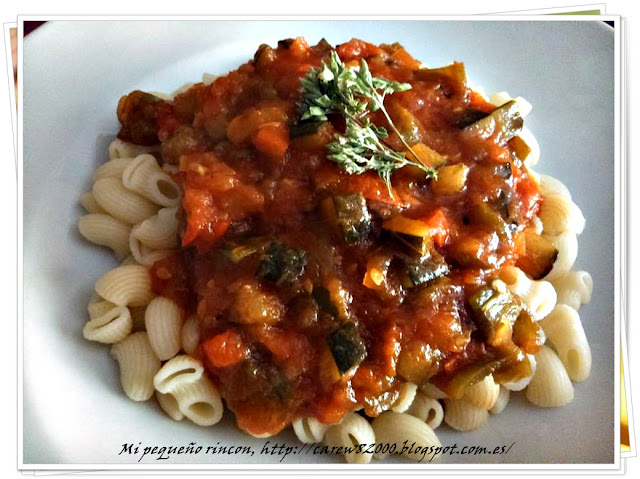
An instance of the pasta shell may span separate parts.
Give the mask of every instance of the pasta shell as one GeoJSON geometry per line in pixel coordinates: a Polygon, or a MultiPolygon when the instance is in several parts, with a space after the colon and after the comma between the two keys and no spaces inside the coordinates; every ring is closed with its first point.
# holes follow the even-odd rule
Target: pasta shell
{"type": "Polygon", "coordinates": [[[444,399],[444,410],[445,408],[444,421],[451,427],[459,431],[470,431],[478,429],[487,422],[489,414],[486,409],[479,408],[464,400],[444,399]]]}
{"type": "Polygon", "coordinates": [[[574,390],[564,366],[556,354],[548,347],[543,345],[540,350],[536,355],[537,366],[536,371],[526,391],[526,398],[535,405],[542,407],[560,407],[572,402],[574,395],[574,390]]]}
{"type": "Polygon", "coordinates": [[[120,306],[144,306],[155,296],[151,288],[151,279],[147,269],[143,266],[135,265],[126,265],[117,267],[106,273],[97,280],[95,287],[95,291],[104,298],[120,306]]]}
{"type": "Polygon", "coordinates": [[[558,305],[540,324],[547,337],[548,341],[553,345],[570,379],[577,382],[583,381],[589,376],[592,363],[591,350],[578,313],[568,305],[558,305]]]}
{"type": "Polygon", "coordinates": [[[124,306],[113,306],[100,315],[96,314],[94,318],[87,322],[83,330],[83,334],[86,339],[103,343],[111,344],[120,342],[124,339],[131,333],[133,325],[129,310],[124,306]]]}
{"type": "Polygon", "coordinates": [[[186,355],[179,355],[166,362],[154,377],[153,382],[155,389],[163,393],[171,393],[184,384],[196,381],[203,375],[204,369],[200,361],[186,355]]]}
{"type": "Polygon", "coordinates": [[[444,412],[442,406],[438,400],[428,397],[424,393],[418,392],[410,408],[405,412],[421,420],[434,430],[440,426],[444,417],[444,412]]]}
{"type": "Polygon", "coordinates": [[[493,376],[487,376],[481,381],[467,388],[464,393],[463,398],[464,399],[476,407],[488,410],[492,408],[496,401],[500,391],[500,387],[493,381],[493,376]]]}
{"type": "Polygon", "coordinates": [[[405,412],[410,406],[414,399],[416,395],[417,389],[417,385],[408,382],[402,384],[400,388],[400,393],[398,398],[393,405],[391,409],[396,412],[405,412]]]}
{"type": "MultiPolygon", "coordinates": [[[[372,425],[376,441],[384,444],[395,445],[396,449],[395,453],[416,461],[423,459],[424,455],[422,449],[432,447],[440,447],[441,444],[435,432],[426,423],[411,415],[403,413],[398,413],[391,411],[385,411],[372,421],[372,425]]],[[[384,458],[387,454],[375,454],[376,459],[384,458]]]]}
{"type": "Polygon", "coordinates": [[[499,394],[497,399],[493,406],[488,411],[493,414],[498,414],[502,412],[507,405],[510,397],[510,390],[504,387],[500,387],[499,394]]]}
{"type": "Polygon", "coordinates": [[[131,399],[135,401],[145,401],[151,398],[154,393],[154,389],[153,380],[156,373],[160,370],[161,362],[155,355],[149,342],[146,332],[138,332],[130,335],[123,340],[113,345],[111,349],[111,356],[119,362],[121,384],[126,395],[131,399]]]}
{"type": "Polygon", "coordinates": [[[294,431],[299,440],[304,443],[317,443],[322,442],[326,431],[329,427],[329,425],[322,424],[315,417],[307,417],[303,418],[299,418],[293,421],[292,424],[294,431]]]}
{"type": "MultiPolygon", "coordinates": [[[[330,426],[326,431],[324,437],[324,442],[330,446],[351,448],[359,444],[371,444],[377,440],[372,427],[366,419],[355,412],[351,412],[346,414],[340,423],[330,426]]],[[[346,452],[344,455],[347,462],[361,464],[371,462],[372,455],[360,452],[355,448],[349,452],[346,452]]]]}
{"type": "Polygon", "coordinates": [[[158,296],[150,301],[145,312],[145,324],[151,345],[158,357],[162,360],[167,360],[175,356],[181,350],[182,316],[183,314],[181,308],[173,301],[164,297],[158,296]]]}
{"type": "Polygon", "coordinates": [[[219,422],[223,414],[223,405],[219,393],[213,384],[206,376],[202,375],[196,381],[184,382],[180,383],[172,392],[178,404],[179,409],[182,414],[196,424],[202,426],[210,426],[219,422]]]}
{"type": "Polygon", "coordinates": [[[95,244],[105,246],[113,250],[118,259],[125,258],[129,253],[129,237],[131,230],[130,225],[107,214],[101,213],[92,213],[83,216],[78,223],[78,228],[81,234],[88,240],[95,244]]]}

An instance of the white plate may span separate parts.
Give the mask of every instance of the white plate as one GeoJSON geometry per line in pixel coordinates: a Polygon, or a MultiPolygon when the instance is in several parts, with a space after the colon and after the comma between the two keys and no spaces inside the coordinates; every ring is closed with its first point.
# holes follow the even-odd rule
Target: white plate
{"type": "MultiPolygon", "coordinates": [[[[477,432],[462,434],[443,427],[438,431],[443,445],[508,446],[515,443],[507,455],[458,455],[442,457],[443,463],[613,463],[614,445],[614,41],[612,29],[599,22],[346,22],[330,21],[278,22],[61,21],[49,23],[26,38],[24,48],[24,464],[137,464],[140,455],[119,454],[124,443],[144,446],[203,446],[252,444],[255,456],[205,454],[174,456],[169,460],[143,459],[141,464],[196,463],[279,463],[280,457],[259,454],[265,440],[253,439],[237,431],[228,410],[222,423],[209,429],[171,421],[151,401],[142,405],[129,401],[120,389],[116,362],[109,358],[108,347],[83,340],[81,329],[87,320],[86,306],[96,279],[116,263],[108,253],[83,241],[74,226],[83,212],[77,201],[80,194],[90,188],[92,171],[106,159],[106,148],[118,129],[115,113],[118,97],[134,89],[169,92],[188,81],[199,81],[203,72],[222,74],[249,60],[260,43],[274,44],[280,39],[304,34],[312,43],[324,36],[334,45],[355,36],[376,43],[400,41],[415,57],[433,67],[463,60],[474,83],[483,85],[488,92],[505,90],[528,99],[535,107],[526,122],[541,144],[542,156],[537,171],[555,175],[567,184],[587,219],[576,267],[591,272],[595,285],[592,303],[580,310],[593,353],[592,377],[575,387],[575,400],[565,408],[547,410],[530,406],[522,397],[513,399],[504,413],[491,418],[489,424],[477,432]]],[[[282,463],[309,462],[340,463],[342,458],[323,455],[288,456],[282,463]]],[[[297,445],[290,431],[270,441],[297,445]]]]}

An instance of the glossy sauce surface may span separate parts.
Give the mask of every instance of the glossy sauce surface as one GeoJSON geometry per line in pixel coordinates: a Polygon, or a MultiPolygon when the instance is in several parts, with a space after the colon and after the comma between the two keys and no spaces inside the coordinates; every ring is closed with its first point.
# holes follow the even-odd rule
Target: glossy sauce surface
{"type": "MultiPolygon", "coordinates": [[[[539,189],[515,154],[511,144],[494,135],[475,135],[459,125],[460,116],[470,110],[488,113],[497,108],[442,72],[419,73],[420,64],[398,45],[375,46],[356,39],[335,48],[347,66],[365,58],[373,75],[412,84],[411,90],[386,96],[385,107],[409,144],[423,144],[446,159],[446,165],[466,165],[467,177],[461,191],[443,195],[418,169],[406,167],[392,175],[393,197],[377,174],[349,175],[326,157],[325,146],[344,125],[340,118],[332,118],[318,130],[302,136],[295,129],[301,76],[328,56],[330,48],[324,41],[311,48],[302,38],[280,42],[277,48],[261,46],[253,60],[209,85],[198,84],[172,101],[160,101],[135,92],[120,103],[121,139],[146,144],[161,142],[162,160],[179,166],[175,178],[185,191],[180,218],[182,247],[178,254],[157,263],[151,269],[155,293],[173,298],[190,314],[198,314],[201,326],[201,342],[197,352],[241,428],[255,435],[276,433],[298,417],[313,416],[326,423],[338,422],[346,413],[362,406],[369,417],[391,408],[404,381],[422,383],[430,379],[443,387],[468,365],[493,359],[499,355],[488,345],[473,319],[468,299],[492,277],[498,267],[517,261],[517,239],[539,209],[539,189]],[[389,231],[385,223],[397,217],[420,221],[429,231],[430,248],[446,261],[449,273],[419,285],[406,284],[397,259],[415,256],[414,238],[389,231]],[[362,241],[345,243],[326,209],[328,198],[362,193],[371,217],[371,231],[362,241]],[[273,242],[304,253],[306,260],[302,273],[292,281],[272,281],[259,274],[273,242]],[[347,323],[354,323],[367,355],[363,361],[341,374],[328,337],[347,323]],[[487,204],[507,226],[507,232],[494,230],[479,212],[487,204]],[[383,270],[386,276],[380,285],[362,284],[366,274],[383,270]]],[[[387,141],[395,150],[404,151],[398,136],[393,132],[387,141]]],[[[371,116],[374,124],[388,126],[379,111],[371,116]]]]}

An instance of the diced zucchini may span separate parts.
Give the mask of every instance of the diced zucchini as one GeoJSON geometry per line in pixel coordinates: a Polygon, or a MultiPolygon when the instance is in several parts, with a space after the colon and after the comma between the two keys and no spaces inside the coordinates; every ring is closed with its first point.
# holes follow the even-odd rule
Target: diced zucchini
{"type": "Polygon", "coordinates": [[[415,162],[421,163],[423,165],[430,168],[438,168],[446,163],[446,157],[422,143],[418,143],[411,146],[411,151],[406,151],[407,158],[415,162]]]}
{"type": "Polygon", "coordinates": [[[398,358],[397,371],[400,376],[406,380],[415,384],[422,384],[429,380],[438,371],[439,361],[442,356],[441,352],[437,349],[432,349],[430,345],[422,341],[412,341],[402,348],[402,350],[398,358]]]}
{"type": "Polygon", "coordinates": [[[511,237],[512,227],[503,218],[498,211],[497,211],[487,203],[481,202],[471,209],[470,213],[470,217],[473,222],[484,227],[491,232],[495,232],[502,241],[511,237]]]}
{"type": "Polygon", "coordinates": [[[304,273],[307,262],[307,255],[305,251],[291,248],[279,242],[274,241],[265,253],[258,267],[258,276],[263,279],[274,282],[280,285],[290,285],[297,281],[304,273]]]}
{"type": "Polygon", "coordinates": [[[518,238],[518,244],[520,251],[522,251],[515,264],[519,268],[535,280],[540,279],[547,275],[552,269],[558,255],[558,251],[551,241],[547,238],[537,234],[533,229],[526,228],[518,238]]]}
{"type": "Polygon", "coordinates": [[[473,312],[473,319],[476,324],[485,337],[488,344],[497,347],[502,346],[511,342],[512,334],[512,324],[516,321],[522,310],[521,306],[508,290],[498,291],[489,286],[485,286],[469,298],[469,303],[473,312]]]}
{"type": "Polygon", "coordinates": [[[463,367],[451,377],[444,374],[439,374],[433,377],[430,381],[453,399],[460,399],[467,388],[481,381],[489,374],[493,374],[495,382],[500,384],[506,382],[515,381],[531,375],[531,368],[527,357],[522,350],[510,342],[504,350],[488,350],[485,356],[463,367]]]}
{"type": "Polygon", "coordinates": [[[488,113],[479,110],[471,109],[466,109],[456,115],[454,122],[457,127],[462,129],[488,116],[488,113]]]}
{"type": "Polygon", "coordinates": [[[342,376],[352,368],[362,362],[365,358],[367,354],[365,346],[359,334],[356,324],[351,321],[342,325],[340,328],[329,334],[327,338],[327,342],[339,371],[342,376]]]}
{"type": "Polygon", "coordinates": [[[462,96],[466,95],[467,85],[467,79],[464,64],[459,62],[455,62],[452,64],[444,67],[433,69],[424,68],[414,72],[414,78],[418,80],[427,81],[434,81],[445,82],[450,89],[452,94],[462,96]]]}
{"type": "Polygon", "coordinates": [[[524,122],[521,116],[516,102],[512,100],[499,107],[494,110],[487,116],[465,127],[465,130],[482,138],[488,138],[496,132],[498,136],[498,141],[507,141],[516,136],[522,128],[524,122]]]}
{"type": "Polygon", "coordinates": [[[523,309],[517,319],[514,323],[512,329],[513,330],[512,335],[513,342],[528,354],[536,354],[545,340],[544,334],[538,323],[527,311],[523,309]]]}
{"type": "Polygon", "coordinates": [[[394,124],[404,140],[410,145],[413,145],[422,141],[424,134],[424,128],[419,120],[406,108],[398,103],[392,103],[389,107],[389,114],[394,124]]]}
{"type": "Polygon", "coordinates": [[[403,258],[406,275],[403,281],[403,286],[408,287],[416,287],[427,283],[437,278],[445,275],[449,273],[450,269],[443,256],[438,253],[435,249],[431,249],[428,253],[418,258],[411,258],[407,257],[403,258]]]}
{"type": "Polygon", "coordinates": [[[343,238],[346,243],[351,243],[360,242],[366,239],[372,232],[372,220],[364,196],[358,192],[357,194],[333,196],[333,201],[336,213],[337,223],[341,230],[343,238]]]}
{"type": "Polygon", "coordinates": [[[352,300],[350,293],[342,286],[342,282],[335,277],[328,280],[324,286],[314,286],[312,295],[321,311],[331,316],[345,320],[349,319],[349,314],[348,307],[352,300]]]}
{"type": "Polygon", "coordinates": [[[469,169],[470,168],[463,163],[456,163],[458,164],[444,166],[439,168],[437,177],[431,182],[430,188],[435,195],[451,195],[461,192],[465,187],[469,169]]]}

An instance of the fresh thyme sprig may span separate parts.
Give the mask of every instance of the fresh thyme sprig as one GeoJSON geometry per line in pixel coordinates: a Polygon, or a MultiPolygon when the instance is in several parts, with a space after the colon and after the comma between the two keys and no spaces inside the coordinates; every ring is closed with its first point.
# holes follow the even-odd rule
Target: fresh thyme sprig
{"type": "Polygon", "coordinates": [[[323,122],[328,120],[328,115],[338,113],[345,117],[346,125],[344,135],[334,134],[334,141],[327,146],[329,153],[328,158],[337,163],[349,174],[361,174],[369,170],[375,170],[385,182],[392,197],[390,177],[394,171],[408,165],[414,166],[424,171],[427,177],[436,177],[435,170],[407,159],[405,153],[393,150],[382,140],[388,137],[388,131],[383,127],[374,125],[368,117],[368,113],[380,110],[407,150],[417,156],[394,125],[384,105],[385,95],[410,89],[411,85],[372,76],[365,60],[361,60],[360,65],[348,67],[342,62],[336,51],[332,49],[328,64],[323,61],[320,67],[310,69],[305,77],[301,79],[303,87],[301,101],[299,105],[301,122],[323,122]]]}

